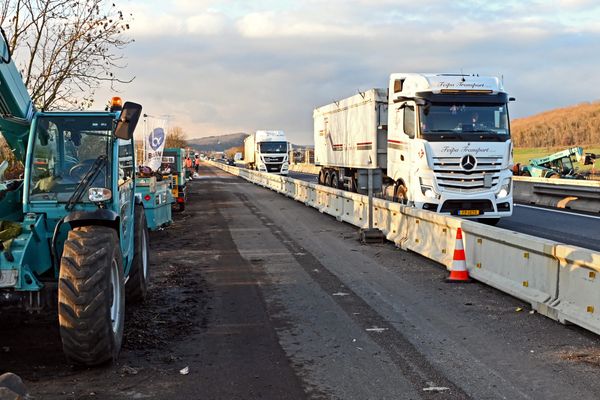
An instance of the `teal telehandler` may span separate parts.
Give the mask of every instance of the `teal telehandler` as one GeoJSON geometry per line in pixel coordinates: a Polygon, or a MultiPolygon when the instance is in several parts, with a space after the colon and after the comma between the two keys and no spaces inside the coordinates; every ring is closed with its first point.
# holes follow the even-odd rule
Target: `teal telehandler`
{"type": "Polygon", "coordinates": [[[37,313],[57,308],[63,350],[67,358],[75,364],[94,365],[115,360],[120,350],[123,336],[125,299],[133,302],[145,299],[148,280],[148,234],[143,208],[135,196],[135,165],[132,135],[141,113],[141,105],[129,102],[120,105],[120,99],[114,98],[108,110],[103,112],[45,112],[36,110],[11,56],[3,31],[0,43],[0,131],[15,157],[24,165],[24,173],[17,179],[0,179],[0,313],[14,307],[37,313]]]}
{"type": "Polygon", "coordinates": [[[522,166],[516,163],[513,173],[516,175],[532,177],[549,178],[576,179],[585,179],[585,175],[579,172],[575,164],[577,162],[587,166],[593,164],[598,155],[584,152],[582,147],[573,147],[545,156],[529,160],[529,164],[522,166]]]}

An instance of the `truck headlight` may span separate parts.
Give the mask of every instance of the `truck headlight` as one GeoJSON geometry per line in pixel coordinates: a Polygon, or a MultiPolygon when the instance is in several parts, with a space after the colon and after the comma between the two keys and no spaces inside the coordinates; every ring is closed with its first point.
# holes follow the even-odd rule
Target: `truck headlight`
{"type": "Polygon", "coordinates": [[[439,199],[440,195],[436,193],[434,189],[433,188],[433,180],[428,178],[423,178],[419,177],[421,191],[423,195],[429,198],[434,199],[439,199]]]}
{"type": "Polygon", "coordinates": [[[110,189],[104,188],[89,188],[88,193],[88,197],[90,201],[95,203],[104,202],[110,200],[112,197],[112,193],[110,189]]]}
{"type": "Polygon", "coordinates": [[[498,198],[502,198],[506,197],[510,195],[511,183],[511,178],[505,178],[502,183],[501,187],[496,196],[498,198]]]}

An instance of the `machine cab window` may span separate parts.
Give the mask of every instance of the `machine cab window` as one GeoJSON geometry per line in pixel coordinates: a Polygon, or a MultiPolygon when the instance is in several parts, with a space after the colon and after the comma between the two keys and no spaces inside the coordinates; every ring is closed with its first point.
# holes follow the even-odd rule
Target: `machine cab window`
{"type": "MultiPolygon", "coordinates": [[[[48,201],[67,202],[82,179],[94,166],[97,160],[101,159],[110,160],[111,156],[110,152],[112,137],[112,120],[109,116],[104,119],[96,117],[78,117],[56,115],[58,116],[43,116],[38,119],[35,134],[31,171],[29,193],[31,201],[48,201]]],[[[109,161],[101,163],[100,172],[90,186],[110,188],[110,174],[108,169],[109,161]]],[[[87,197],[83,197],[83,201],[87,201],[87,197]]]]}

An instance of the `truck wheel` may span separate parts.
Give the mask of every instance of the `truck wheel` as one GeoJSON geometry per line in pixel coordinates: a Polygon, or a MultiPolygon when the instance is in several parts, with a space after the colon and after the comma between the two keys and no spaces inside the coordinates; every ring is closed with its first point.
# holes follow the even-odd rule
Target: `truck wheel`
{"type": "Polygon", "coordinates": [[[147,224],[143,207],[136,204],[134,211],[134,226],[135,231],[134,236],[134,248],[135,250],[131,268],[126,285],[126,291],[127,301],[133,303],[143,302],[146,297],[149,278],[149,241],[147,224]]]}
{"type": "Polygon", "coordinates": [[[334,171],[331,175],[331,185],[330,185],[332,188],[339,189],[339,180],[336,173],[334,171]]]}
{"type": "Polygon", "coordinates": [[[326,172],[325,175],[325,185],[331,187],[331,174],[330,172],[326,172]]]}
{"type": "Polygon", "coordinates": [[[394,198],[396,202],[398,202],[405,205],[408,203],[407,194],[407,189],[405,185],[401,183],[400,183],[396,185],[394,198]]]}
{"type": "Polygon", "coordinates": [[[318,182],[319,184],[324,185],[325,183],[325,174],[323,170],[322,169],[319,171],[318,182]]]}
{"type": "Polygon", "coordinates": [[[58,311],[61,337],[64,351],[68,359],[77,364],[90,366],[116,360],[121,347],[124,324],[124,285],[122,256],[116,231],[112,228],[100,226],[82,226],[70,231],[65,242],[60,268],[58,287],[58,311]]]}

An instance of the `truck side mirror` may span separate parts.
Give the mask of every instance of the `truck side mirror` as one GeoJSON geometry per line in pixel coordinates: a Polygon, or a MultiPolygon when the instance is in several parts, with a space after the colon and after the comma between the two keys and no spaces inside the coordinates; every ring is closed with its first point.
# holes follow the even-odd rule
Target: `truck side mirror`
{"type": "Polygon", "coordinates": [[[509,101],[510,102],[516,101],[516,98],[515,97],[511,97],[508,99],[509,101]]]}
{"type": "Polygon", "coordinates": [[[130,102],[125,102],[115,129],[114,135],[118,138],[125,140],[128,140],[132,138],[136,127],[142,112],[142,106],[136,103],[130,102]]]}

